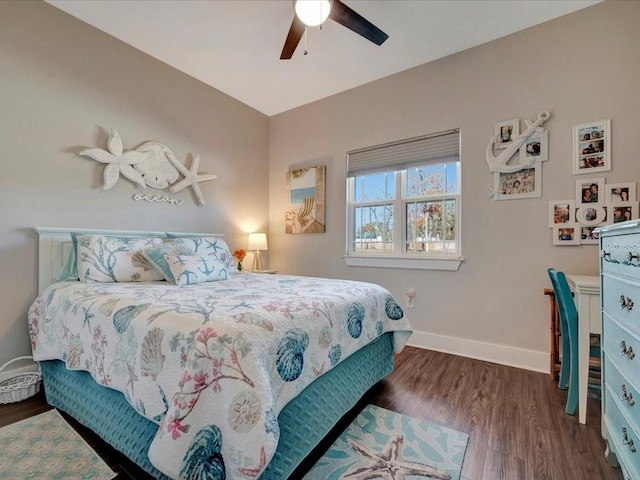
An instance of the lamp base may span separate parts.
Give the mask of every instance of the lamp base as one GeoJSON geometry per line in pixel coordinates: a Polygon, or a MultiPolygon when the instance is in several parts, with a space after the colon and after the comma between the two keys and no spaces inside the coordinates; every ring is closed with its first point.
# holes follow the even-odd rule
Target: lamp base
{"type": "Polygon", "coordinates": [[[262,258],[260,250],[256,250],[254,257],[252,269],[254,271],[262,271],[263,269],[262,258]]]}

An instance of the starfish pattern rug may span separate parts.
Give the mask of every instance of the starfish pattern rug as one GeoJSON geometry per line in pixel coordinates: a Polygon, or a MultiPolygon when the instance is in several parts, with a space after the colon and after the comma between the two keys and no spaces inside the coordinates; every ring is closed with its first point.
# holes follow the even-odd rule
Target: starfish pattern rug
{"type": "Polygon", "coordinates": [[[0,480],[25,480],[29,479],[48,480],[112,480],[116,475],[63,418],[55,409],[4,427],[0,429],[0,480]]]}
{"type": "Polygon", "coordinates": [[[441,425],[420,420],[369,404],[347,428],[304,478],[304,480],[371,480],[375,479],[390,480],[418,480],[422,479],[459,480],[463,461],[469,438],[466,434],[441,425]]]}

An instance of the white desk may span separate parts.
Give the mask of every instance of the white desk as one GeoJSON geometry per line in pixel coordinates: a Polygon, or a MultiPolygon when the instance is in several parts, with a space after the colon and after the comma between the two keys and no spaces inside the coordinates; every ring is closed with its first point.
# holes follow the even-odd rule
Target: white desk
{"type": "Polygon", "coordinates": [[[601,334],[600,293],[600,276],[593,276],[567,275],[569,286],[573,294],[578,313],[578,335],[579,339],[578,352],[579,375],[578,379],[579,397],[578,413],[580,423],[586,424],[586,415],[589,369],[590,345],[590,334],[601,334]]]}

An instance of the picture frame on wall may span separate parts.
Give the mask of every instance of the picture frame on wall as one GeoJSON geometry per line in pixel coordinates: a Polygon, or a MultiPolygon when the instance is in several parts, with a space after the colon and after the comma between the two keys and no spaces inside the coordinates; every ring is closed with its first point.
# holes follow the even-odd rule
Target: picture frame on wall
{"type": "Polygon", "coordinates": [[[591,174],[611,170],[611,121],[609,119],[588,123],[573,126],[573,174],[591,174]]]}
{"type": "Polygon", "coordinates": [[[570,245],[580,245],[581,239],[581,226],[577,223],[573,223],[560,226],[553,226],[553,245],[565,246],[570,245]]]}
{"type": "Polygon", "coordinates": [[[514,119],[495,123],[494,129],[495,141],[494,148],[499,149],[503,149],[510,145],[520,133],[519,130],[519,119],[514,119]]]}
{"type": "Polygon", "coordinates": [[[611,223],[614,224],[623,222],[638,218],[638,202],[628,202],[623,204],[610,204],[608,207],[611,217],[611,223]]]}
{"type": "Polygon", "coordinates": [[[595,204],[591,205],[585,205],[578,208],[576,212],[576,222],[584,226],[595,226],[601,224],[606,221],[607,217],[607,212],[605,207],[595,204]]]}
{"type": "Polygon", "coordinates": [[[503,200],[533,198],[542,196],[542,190],[541,185],[542,181],[541,174],[541,162],[536,162],[531,166],[512,173],[506,173],[498,172],[494,173],[494,178],[495,198],[498,200],[503,200]]]}
{"type": "Polygon", "coordinates": [[[564,200],[560,201],[549,201],[549,221],[548,226],[551,228],[572,223],[575,223],[575,200],[564,200]]]}
{"type": "Polygon", "coordinates": [[[605,203],[605,196],[600,193],[605,191],[605,178],[591,178],[589,179],[576,180],[576,206],[578,207],[585,205],[598,205],[603,206],[605,203]]]}
{"type": "Polygon", "coordinates": [[[626,183],[605,184],[605,204],[617,204],[636,201],[636,182],[630,182],[626,183]]]}
{"type": "Polygon", "coordinates": [[[595,226],[581,226],[581,233],[580,244],[599,244],[599,233],[595,232],[596,228],[595,226]]]}
{"type": "Polygon", "coordinates": [[[291,234],[304,233],[325,233],[326,229],[325,218],[325,177],[326,165],[289,170],[286,175],[287,189],[287,205],[285,215],[285,233],[291,234]]]}
{"type": "Polygon", "coordinates": [[[535,132],[527,138],[519,150],[519,163],[524,164],[528,164],[532,161],[548,161],[548,129],[541,132],[535,132]]]}

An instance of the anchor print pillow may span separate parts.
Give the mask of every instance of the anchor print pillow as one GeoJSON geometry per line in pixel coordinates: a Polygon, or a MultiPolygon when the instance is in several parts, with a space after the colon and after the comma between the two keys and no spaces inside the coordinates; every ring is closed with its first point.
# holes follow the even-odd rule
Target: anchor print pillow
{"type": "Polygon", "coordinates": [[[164,258],[172,274],[176,285],[181,286],[191,285],[206,282],[211,282],[225,280],[229,279],[229,273],[224,263],[218,259],[217,255],[213,254],[206,254],[202,255],[165,255],[164,258]]]}
{"type": "Polygon", "coordinates": [[[77,264],[79,281],[87,283],[96,282],[104,283],[119,282],[160,281],[164,278],[142,254],[143,249],[162,244],[163,239],[159,237],[138,238],[115,237],[99,235],[81,235],[76,237],[77,243],[77,264]]]}
{"type": "Polygon", "coordinates": [[[232,255],[226,242],[221,238],[217,236],[203,236],[199,237],[189,236],[177,236],[171,233],[166,233],[170,240],[184,242],[185,245],[192,245],[193,253],[198,254],[214,254],[226,267],[229,272],[238,272],[235,258],[232,255]]]}

